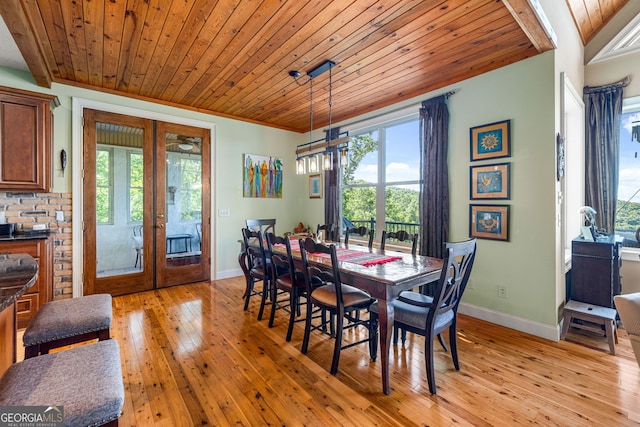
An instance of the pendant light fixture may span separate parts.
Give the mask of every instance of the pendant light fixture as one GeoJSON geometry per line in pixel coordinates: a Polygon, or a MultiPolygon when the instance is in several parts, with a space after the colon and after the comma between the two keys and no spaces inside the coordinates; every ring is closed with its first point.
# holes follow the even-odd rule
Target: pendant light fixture
{"type": "Polygon", "coordinates": [[[308,80],[302,83],[297,80],[301,74],[297,71],[289,71],[289,75],[294,78],[298,85],[303,85],[309,83],[310,87],[309,94],[310,102],[309,115],[310,119],[309,132],[309,143],[298,145],[296,152],[296,174],[316,173],[322,170],[333,170],[334,153],[339,153],[339,165],[344,168],[347,164],[347,155],[349,138],[347,132],[340,136],[337,131],[332,131],[332,69],[336,64],[328,60],[307,73],[308,80]],[[313,79],[329,70],[329,121],[325,139],[313,141],[313,79]]]}

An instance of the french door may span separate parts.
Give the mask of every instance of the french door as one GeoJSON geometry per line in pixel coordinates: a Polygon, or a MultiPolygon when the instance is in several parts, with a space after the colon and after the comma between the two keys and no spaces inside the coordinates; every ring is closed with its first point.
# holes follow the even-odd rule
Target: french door
{"type": "Polygon", "coordinates": [[[93,110],[84,109],[84,181],[84,294],[105,293],[117,295],[200,281],[209,280],[210,262],[210,131],[206,129],[93,110]]]}

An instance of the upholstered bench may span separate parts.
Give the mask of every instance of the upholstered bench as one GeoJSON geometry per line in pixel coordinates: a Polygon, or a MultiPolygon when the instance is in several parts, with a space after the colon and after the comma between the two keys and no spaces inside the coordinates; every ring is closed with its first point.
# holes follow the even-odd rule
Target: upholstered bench
{"type": "Polygon", "coordinates": [[[617,313],[615,309],[604,307],[577,301],[571,300],[566,303],[564,310],[564,315],[563,326],[560,339],[564,340],[570,327],[598,333],[604,330],[604,334],[607,338],[611,354],[615,355],[615,343],[618,343],[616,319],[617,313]],[[573,322],[578,319],[584,323],[573,322]]]}
{"type": "Polygon", "coordinates": [[[94,339],[103,340],[110,338],[110,329],[112,321],[112,299],[110,294],[96,294],[76,298],[52,301],[44,304],[30,321],[23,336],[23,343],[25,347],[25,358],[30,358],[42,354],[46,354],[52,349],[94,339]]]}
{"type": "Polygon", "coordinates": [[[64,424],[68,426],[85,426],[104,425],[117,426],[124,402],[124,391],[119,346],[116,340],[106,340],[32,358],[11,365],[0,379],[0,406],[63,406],[64,424]]]}

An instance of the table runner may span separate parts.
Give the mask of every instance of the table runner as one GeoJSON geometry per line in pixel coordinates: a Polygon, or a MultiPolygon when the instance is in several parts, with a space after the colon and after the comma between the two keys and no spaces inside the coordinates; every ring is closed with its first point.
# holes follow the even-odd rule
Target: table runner
{"type": "MultiPolygon", "coordinates": [[[[367,267],[386,263],[402,259],[402,256],[392,255],[388,255],[378,254],[345,248],[336,248],[337,260],[352,263],[367,267]]],[[[290,241],[292,251],[299,251],[299,241],[290,241]]],[[[330,254],[320,253],[313,253],[314,256],[329,258],[330,254]]],[[[284,245],[277,245],[279,246],[284,248],[284,245]]]]}

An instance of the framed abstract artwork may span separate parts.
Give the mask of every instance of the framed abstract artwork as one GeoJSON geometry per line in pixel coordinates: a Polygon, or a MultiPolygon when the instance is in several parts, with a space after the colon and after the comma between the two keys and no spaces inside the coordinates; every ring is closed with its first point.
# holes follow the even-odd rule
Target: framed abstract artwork
{"type": "Polygon", "coordinates": [[[508,157],[511,155],[510,146],[510,120],[498,122],[470,128],[471,154],[471,161],[508,157]]]}
{"type": "Polygon", "coordinates": [[[309,175],[309,198],[322,198],[322,179],[320,174],[309,175]]]}
{"type": "Polygon", "coordinates": [[[509,205],[476,205],[472,204],[470,207],[470,220],[469,224],[470,230],[470,237],[486,239],[508,241],[509,215],[509,205]]]}
{"type": "Polygon", "coordinates": [[[495,164],[479,166],[470,166],[470,199],[490,199],[497,200],[510,198],[510,163],[495,164]]]}
{"type": "Polygon", "coordinates": [[[282,198],[283,172],[283,163],[280,158],[269,156],[250,154],[245,154],[243,161],[243,197],[248,198],[282,198]]]}

